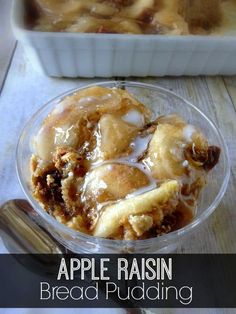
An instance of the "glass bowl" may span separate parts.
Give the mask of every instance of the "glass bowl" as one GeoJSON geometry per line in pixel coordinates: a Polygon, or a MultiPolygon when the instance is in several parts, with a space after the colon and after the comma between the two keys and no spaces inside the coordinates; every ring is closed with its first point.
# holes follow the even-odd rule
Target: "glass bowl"
{"type": "Polygon", "coordinates": [[[229,179],[230,171],[228,153],[224,140],[219,130],[209,118],[197,108],[187,101],[173,93],[163,88],[141,83],[124,81],[112,81],[93,84],[74,89],[55,98],[42,107],[30,120],[25,127],[20,137],[17,149],[17,170],[19,180],[26,196],[35,210],[42,219],[42,223],[47,230],[63,245],[70,250],[76,253],[165,253],[172,252],[183,239],[199,225],[203,223],[215,209],[221,200],[226,190],[229,179]],[[117,87],[126,89],[134,95],[139,100],[152,110],[154,116],[176,113],[183,117],[190,123],[200,128],[207,137],[209,143],[219,146],[221,150],[220,160],[216,167],[209,173],[207,184],[201,193],[196,210],[195,216],[192,222],[186,226],[176,231],[154,238],[143,240],[135,240],[131,241],[123,240],[113,240],[100,238],[92,236],[73,230],[59,222],[54,218],[44,211],[37,201],[33,197],[31,191],[31,177],[29,163],[32,152],[30,143],[32,136],[36,134],[40,127],[42,122],[55,106],[65,97],[77,91],[96,85],[107,87],[117,87]]]}

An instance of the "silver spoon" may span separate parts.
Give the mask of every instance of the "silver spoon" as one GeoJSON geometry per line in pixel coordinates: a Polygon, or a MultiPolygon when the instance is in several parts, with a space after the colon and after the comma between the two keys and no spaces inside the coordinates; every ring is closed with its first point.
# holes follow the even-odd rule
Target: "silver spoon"
{"type": "Polygon", "coordinates": [[[40,226],[40,218],[35,212],[27,200],[15,199],[16,200],[11,200],[2,205],[0,211],[0,235],[6,247],[10,253],[31,253],[35,254],[39,253],[44,254],[61,254],[66,253],[66,249],[59,244],[51,235],[40,226]]]}
{"type": "MultiPolygon", "coordinates": [[[[0,235],[2,238],[4,244],[10,253],[16,253],[51,254],[59,254],[72,253],[58,243],[41,225],[41,219],[34,210],[27,200],[16,199],[15,200],[11,200],[3,204],[0,209],[0,235]]],[[[132,309],[124,309],[126,314],[140,314],[145,312],[141,309],[136,308],[132,309]]],[[[30,265],[32,271],[37,272],[40,264],[30,265]]],[[[22,264],[26,263],[18,255],[18,259],[22,264]]],[[[45,260],[41,261],[45,263],[45,260]]]]}

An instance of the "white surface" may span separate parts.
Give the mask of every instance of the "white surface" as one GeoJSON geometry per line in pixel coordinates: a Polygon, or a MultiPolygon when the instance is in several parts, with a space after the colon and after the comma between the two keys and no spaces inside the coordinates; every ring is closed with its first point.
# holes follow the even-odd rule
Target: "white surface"
{"type": "Polygon", "coordinates": [[[174,76],[185,75],[198,75],[202,74],[211,75],[221,74],[228,75],[236,74],[236,64],[235,60],[236,48],[236,38],[233,36],[181,36],[106,34],[56,33],[28,31],[24,30],[23,23],[23,13],[22,0],[14,0],[13,23],[15,36],[25,46],[25,50],[29,56],[33,64],[42,69],[47,75],[58,77],[106,77],[119,76],[123,77],[134,76],[163,76],[170,75],[174,76]]]}

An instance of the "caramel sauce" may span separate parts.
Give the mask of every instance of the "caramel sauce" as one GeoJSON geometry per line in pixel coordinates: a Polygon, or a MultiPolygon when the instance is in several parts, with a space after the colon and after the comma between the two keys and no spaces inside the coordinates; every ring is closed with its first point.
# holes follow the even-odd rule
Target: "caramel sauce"
{"type": "Polygon", "coordinates": [[[33,195],[51,215],[63,223],[75,229],[92,235],[97,232],[104,232],[103,227],[96,231],[96,227],[109,209],[114,216],[109,222],[114,219],[114,230],[105,237],[115,239],[145,239],[162,235],[183,227],[189,223],[194,217],[194,212],[200,192],[206,182],[207,173],[218,163],[220,155],[220,148],[209,145],[205,137],[197,128],[187,124],[183,119],[176,115],[162,116],[152,120],[150,111],[124,90],[93,87],[93,88],[79,92],[62,100],[43,122],[40,130],[34,139],[35,153],[32,157],[32,179],[33,195]],[[107,102],[101,102],[101,98],[107,102]]]}

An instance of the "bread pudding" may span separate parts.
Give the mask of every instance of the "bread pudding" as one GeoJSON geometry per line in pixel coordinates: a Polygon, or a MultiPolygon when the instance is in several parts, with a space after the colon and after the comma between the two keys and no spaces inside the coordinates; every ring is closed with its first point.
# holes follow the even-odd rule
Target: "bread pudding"
{"type": "Polygon", "coordinates": [[[97,86],[81,90],[61,100],[43,122],[39,130],[32,140],[33,154],[31,158],[32,184],[32,192],[34,197],[48,213],[67,226],[84,233],[94,236],[112,239],[134,240],[152,238],[178,229],[190,223],[194,216],[200,192],[206,184],[208,172],[217,165],[220,155],[220,148],[209,144],[202,132],[195,126],[189,124],[175,113],[169,115],[154,117],[152,112],[132,95],[125,90],[116,88],[106,88],[97,86]]]}
{"type": "MultiPolygon", "coordinates": [[[[32,20],[33,16],[33,29],[39,31],[94,33],[145,34],[166,34],[177,35],[200,34],[210,34],[215,32],[219,32],[221,28],[228,24],[228,17],[236,8],[235,0],[85,0],[26,0],[26,6],[30,12],[28,16],[32,20]]],[[[236,16],[233,16],[234,21],[236,16]]]]}

